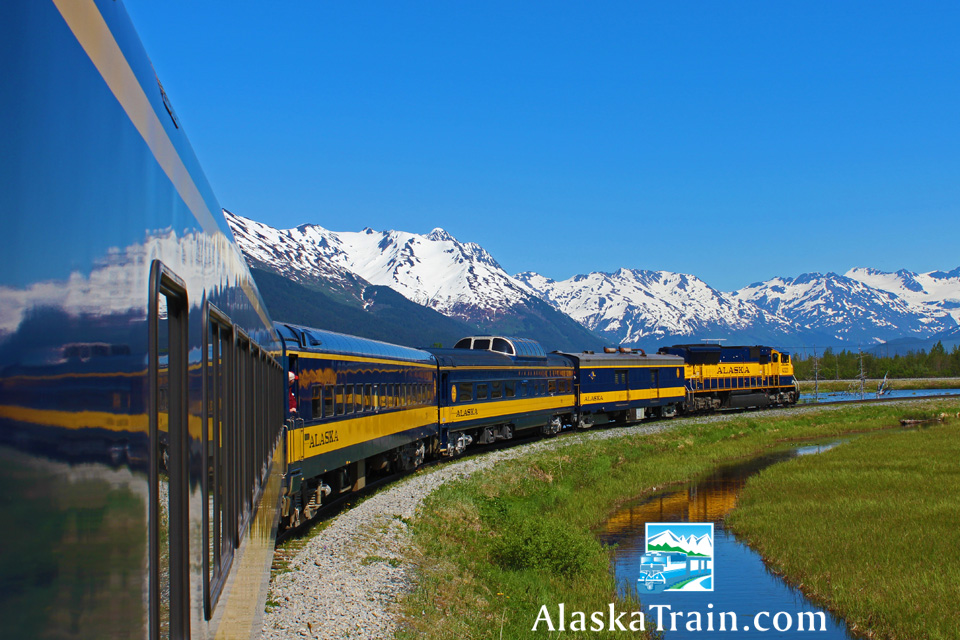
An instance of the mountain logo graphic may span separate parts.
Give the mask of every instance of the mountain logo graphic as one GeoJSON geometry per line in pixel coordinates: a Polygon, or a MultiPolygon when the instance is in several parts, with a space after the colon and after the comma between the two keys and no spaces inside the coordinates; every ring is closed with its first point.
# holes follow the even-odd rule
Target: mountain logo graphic
{"type": "Polygon", "coordinates": [[[642,592],[685,591],[713,591],[714,543],[714,527],[712,523],[646,523],[645,553],[641,556],[638,574],[638,589],[642,592]]]}

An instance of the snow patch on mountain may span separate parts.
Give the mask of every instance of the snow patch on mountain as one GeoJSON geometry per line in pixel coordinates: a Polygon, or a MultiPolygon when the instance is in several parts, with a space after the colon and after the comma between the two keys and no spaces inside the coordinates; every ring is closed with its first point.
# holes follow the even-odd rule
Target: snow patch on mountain
{"type": "Polygon", "coordinates": [[[867,268],[854,268],[847,272],[845,276],[859,281],[870,287],[891,293],[901,298],[916,309],[918,313],[924,313],[938,318],[951,317],[955,323],[960,324],[960,267],[948,272],[938,271],[918,273],[902,269],[893,273],[867,268]]]}
{"type": "Polygon", "coordinates": [[[725,332],[746,330],[759,324],[784,330],[790,327],[786,321],[730,294],[723,293],[711,287],[695,276],[665,271],[621,269],[613,273],[594,272],[558,282],[532,272],[519,273],[516,278],[539,292],[544,299],[588,328],[616,336],[622,344],[670,336],[688,336],[716,330],[725,332]]]}

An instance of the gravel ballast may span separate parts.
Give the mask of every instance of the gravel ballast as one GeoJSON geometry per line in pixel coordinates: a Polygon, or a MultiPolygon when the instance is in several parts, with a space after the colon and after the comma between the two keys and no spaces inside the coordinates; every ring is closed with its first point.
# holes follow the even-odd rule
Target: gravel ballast
{"type": "MultiPolygon", "coordinates": [[[[592,440],[656,433],[684,424],[717,422],[743,414],[721,414],[577,433],[494,451],[425,469],[381,491],[332,519],[323,530],[311,538],[289,561],[289,572],[276,575],[271,582],[268,600],[271,604],[264,616],[262,639],[269,640],[301,637],[335,639],[377,639],[393,637],[400,619],[399,602],[412,585],[412,568],[403,561],[413,546],[408,525],[421,503],[433,491],[445,483],[467,477],[500,462],[547,449],[592,440]]],[[[788,410],[791,414],[835,410],[840,406],[798,406],[788,410]]]]}

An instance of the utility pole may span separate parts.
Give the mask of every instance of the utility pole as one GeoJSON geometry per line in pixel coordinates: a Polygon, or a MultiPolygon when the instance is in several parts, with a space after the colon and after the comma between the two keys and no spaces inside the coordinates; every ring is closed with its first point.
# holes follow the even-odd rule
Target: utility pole
{"type": "Polygon", "coordinates": [[[814,394],[815,398],[815,402],[819,402],[819,374],[820,362],[816,346],[814,346],[813,351],[813,367],[815,379],[814,394]]]}
{"type": "Polygon", "coordinates": [[[864,399],[865,387],[865,383],[866,377],[864,367],[864,355],[862,349],[862,347],[858,346],[859,363],[860,399],[862,400],[864,399]]]}

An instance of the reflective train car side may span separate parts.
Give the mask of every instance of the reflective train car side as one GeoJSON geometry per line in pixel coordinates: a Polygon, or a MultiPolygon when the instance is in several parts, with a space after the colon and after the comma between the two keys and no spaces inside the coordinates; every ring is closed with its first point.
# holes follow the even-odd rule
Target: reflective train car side
{"type": "Polygon", "coordinates": [[[0,4],[0,60],[3,64],[0,184],[0,432],[0,637],[178,638],[248,638],[258,636],[277,523],[282,473],[282,370],[276,359],[279,342],[254,282],[165,93],[121,3],[101,0],[10,0],[0,4]]]}

